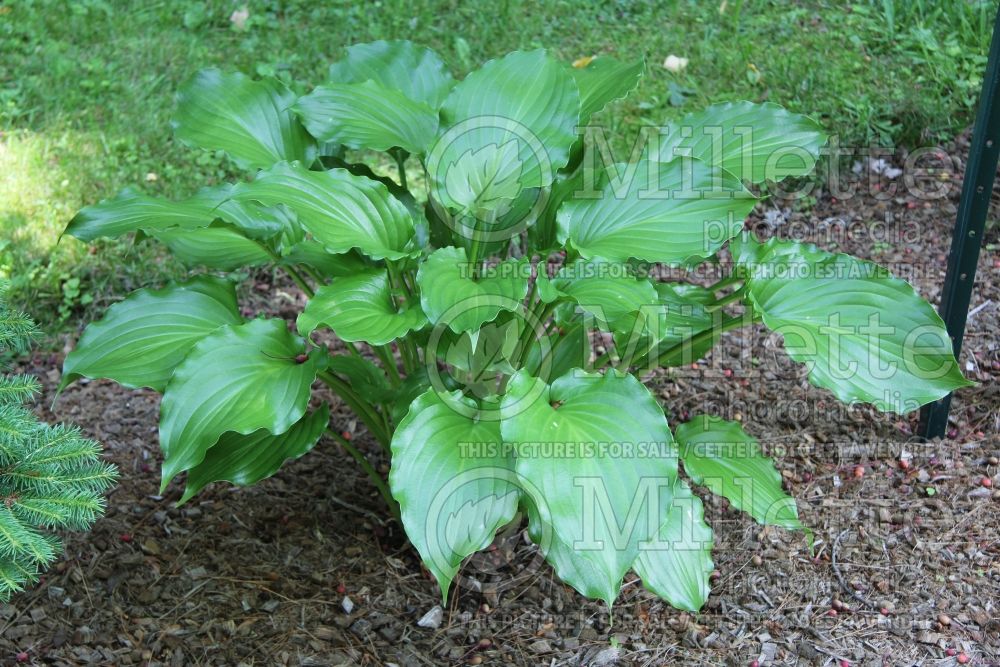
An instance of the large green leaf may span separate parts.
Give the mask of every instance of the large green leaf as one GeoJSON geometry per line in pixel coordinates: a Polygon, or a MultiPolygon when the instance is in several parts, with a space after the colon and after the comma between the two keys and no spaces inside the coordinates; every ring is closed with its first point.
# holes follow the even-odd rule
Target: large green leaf
{"type": "Polygon", "coordinates": [[[227,481],[240,486],[247,486],[274,475],[286,460],[299,458],[312,449],[319,440],[328,424],[330,414],[329,407],[325,404],[280,435],[273,435],[265,428],[246,435],[229,432],[223,434],[215,445],[208,450],[203,461],[188,471],[184,493],[177,504],[183,504],[210,483],[216,481],[227,481]]]}
{"type": "Polygon", "coordinates": [[[321,287],[311,299],[297,320],[298,331],[303,335],[308,335],[319,326],[324,325],[332,329],[342,340],[352,342],[364,341],[372,345],[383,345],[405,335],[412,330],[421,328],[428,322],[418,303],[400,311],[395,303],[386,270],[373,269],[348,277],[335,278],[329,285],[321,287]]]}
{"type": "Polygon", "coordinates": [[[670,160],[677,156],[690,155],[714,166],[721,166],[738,178],[753,183],[760,183],[766,180],[779,181],[787,177],[805,175],[811,172],[827,136],[820,125],[808,117],[791,113],[777,105],[769,103],[734,102],[714,105],[700,112],[690,114],[670,126],[661,144],[660,155],[663,160],[670,160]]]}
{"type": "Polygon", "coordinates": [[[438,126],[438,112],[422,103],[413,101],[400,92],[369,80],[358,84],[332,84],[320,85],[311,93],[299,99],[295,107],[307,129],[320,140],[338,143],[353,149],[387,150],[394,147],[400,147],[412,153],[422,153],[434,139],[438,126]]]}
{"type": "Polygon", "coordinates": [[[272,261],[272,257],[261,244],[248,238],[229,225],[222,225],[196,229],[180,229],[150,230],[149,234],[166,245],[179,260],[190,267],[202,265],[223,271],[227,271],[266,264],[272,261]]]}
{"type": "Polygon", "coordinates": [[[347,47],[345,58],[331,65],[329,71],[330,80],[337,83],[361,83],[371,80],[387,89],[399,91],[412,101],[424,104],[434,110],[438,110],[454,84],[454,80],[439,56],[433,50],[405,41],[379,41],[357,44],[347,47]]]}
{"type": "Polygon", "coordinates": [[[503,440],[517,446],[516,471],[531,485],[548,493],[530,513],[536,525],[532,530],[534,536],[550,531],[553,536],[546,555],[561,579],[589,597],[601,598],[610,605],[618,594],[622,578],[638,557],[641,544],[656,539],[677,478],[677,460],[672,437],[662,410],[647,389],[634,377],[609,370],[605,376],[576,370],[548,385],[521,370],[511,378],[501,406],[503,440]]]}
{"type": "Polygon", "coordinates": [[[457,333],[478,329],[483,323],[492,321],[503,311],[513,311],[519,309],[527,293],[530,267],[525,260],[508,260],[483,270],[479,277],[472,277],[472,266],[469,262],[464,248],[447,247],[436,250],[421,264],[417,274],[417,282],[420,287],[422,307],[428,318],[434,324],[444,324],[457,333]]]}
{"type": "Polygon", "coordinates": [[[196,343],[223,325],[235,325],[241,322],[234,287],[231,282],[209,276],[200,276],[191,280],[157,290],[139,289],[123,301],[111,306],[103,318],[88,325],[74,350],[65,359],[60,390],[79,377],[109,378],[129,388],[148,387],[162,392],[176,367],[196,343]]]}
{"type": "Polygon", "coordinates": [[[515,52],[487,63],[479,70],[472,73],[454,88],[442,107],[442,133],[426,159],[435,199],[450,208],[478,215],[483,211],[494,211],[516,198],[522,189],[546,187],[551,184],[555,173],[567,163],[570,148],[576,138],[575,128],[579,119],[579,95],[576,84],[565,66],[550,57],[542,49],[528,52],[515,52]]]}
{"type": "Polygon", "coordinates": [[[340,254],[356,248],[372,258],[394,260],[419,254],[419,250],[414,248],[414,220],[408,209],[390,194],[384,185],[341,169],[326,171],[311,171],[297,164],[280,163],[260,173],[254,181],[236,186],[232,195],[238,200],[260,201],[266,205],[284,204],[296,214],[299,224],[331,253],[340,254]]]}
{"type": "Polygon", "coordinates": [[[304,415],[318,366],[313,356],[300,363],[296,357],[304,353],[304,340],[290,333],[284,320],[258,319],[239,326],[226,325],[217,329],[195,345],[181,364],[177,366],[166,388],[161,404],[160,427],[160,446],[164,453],[161,488],[165,488],[174,476],[202,462],[208,450],[228,431],[246,436],[263,428],[275,435],[283,434],[304,415]]]}
{"type": "Polygon", "coordinates": [[[709,577],[714,567],[711,557],[713,542],[713,532],[704,519],[704,508],[701,500],[692,493],[688,485],[678,478],[673,490],[673,498],[662,525],[659,540],[667,548],[642,550],[634,565],[634,570],[642,580],[644,586],[677,608],[697,613],[707,599],[710,592],[709,577]]]}
{"type": "Polygon", "coordinates": [[[585,125],[592,115],[602,110],[610,102],[625,97],[636,88],[645,68],[645,62],[641,59],[631,62],[622,62],[608,56],[598,56],[582,67],[574,67],[570,69],[579,89],[580,99],[580,124],[585,125]]]}
{"type": "Polygon", "coordinates": [[[428,391],[414,401],[392,437],[392,466],[388,481],[393,495],[399,503],[403,522],[407,535],[438,582],[444,599],[463,559],[490,544],[498,528],[510,522],[516,514],[520,494],[513,471],[513,456],[503,445],[498,421],[476,418],[477,404],[456,391],[452,393],[428,391]]]}
{"type": "Polygon", "coordinates": [[[661,164],[645,158],[631,168],[626,165],[617,165],[618,176],[605,185],[599,198],[568,199],[557,213],[557,236],[561,243],[571,243],[584,258],[602,257],[614,261],[625,261],[631,258],[674,265],[710,256],[742,228],[743,220],[754,205],[754,197],[731,175],[697,161],[681,159],[661,164]]]}
{"type": "Polygon", "coordinates": [[[904,414],[970,383],[963,377],[952,350],[952,345],[940,316],[903,280],[893,277],[884,267],[844,254],[829,254],[810,245],[773,239],[762,245],[750,237],[734,246],[734,253],[749,273],[748,299],[767,327],[782,334],[786,352],[795,360],[807,364],[811,383],[830,390],[843,402],[868,402],[880,409],[904,414]]]}
{"type": "Polygon", "coordinates": [[[675,433],[685,471],[695,483],[706,486],[714,493],[728,499],[736,509],[746,511],[760,523],[781,526],[790,529],[801,529],[794,499],[787,495],[782,488],[782,478],[771,460],[763,454],[757,441],[743,430],[739,423],[705,415],[698,415],[688,422],[678,425],[675,433]]]}
{"type": "Polygon", "coordinates": [[[131,232],[142,231],[150,233],[161,230],[179,231],[197,229],[209,226],[214,220],[222,220],[233,225],[247,236],[260,239],[273,237],[285,230],[292,223],[285,212],[279,208],[264,207],[254,202],[241,202],[230,200],[234,185],[225,184],[203,189],[190,198],[177,202],[145,195],[127,187],[116,196],[80,210],[68,224],[65,232],[83,241],[90,241],[100,237],[115,238],[131,232]]]}
{"type": "Polygon", "coordinates": [[[175,202],[145,195],[131,188],[124,189],[114,197],[81,209],[68,224],[65,232],[83,241],[90,241],[102,237],[114,238],[130,232],[159,228],[164,229],[173,227],[189,229],[207,226],[213,219],[212,210],[228,196],[229,190],[227,186],[219,188],[207,188],[185,201],[175,202]]]}
{"type": "Polygon", "coordinates": [[[310,163],[316,155],[316,146],[290,109],[295,101],[295,95],[276,79],[254,81],[240,73],[224,73],[217,69],[205,69],[196,74],[179,92],[177,98],[178,107],[172,122],[175,134],[180,140],[192,146],[212,150],[223,150],[240,166],[247,169],[264,168],[283,160],[310,163]]]}

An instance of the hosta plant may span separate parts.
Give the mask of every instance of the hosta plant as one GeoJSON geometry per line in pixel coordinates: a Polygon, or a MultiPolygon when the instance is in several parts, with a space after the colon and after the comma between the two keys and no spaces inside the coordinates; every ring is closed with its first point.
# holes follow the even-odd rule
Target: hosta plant
{"type": "Polygon", "coordinates": [[[173,126],[177,139],[197,148],[225,152],[241,175],[236,183],[215,183],[179,202],[128,190],[79,212],[66,232],[84,241],[133,233],[164,245],[198,272],[184,282],[139,289],[88,327],[65,362],[64,385],[83,375],[162,392],[159,438],[163,454],[162,487],[184,472],[183,502],[214,480],[248,485],[275,473],[285,460],[305,454],[326,433],[366,470],[445,594],[467,556],[490,545],[499,529],[521,522],[559,576],[583,594],[612,604],[629,569],[670,604],[695,611],[707,597],[713,535],[693,486],[705,486],[764,523],[799,529],[798,513],[773,463],[740,424],[702,414],[671,429],[663,406],[636,376],[703,358],[726,330],[760,323],[783,334],[788,355],[808,366],[810,380],[844,400],[904,413],[964,385],[941,321],[909,285],[867,261],[797,243],[740,234],[763,183],[810,173],[826,138],[816,122],[771,104],[734,103],[712,106],[654,134],[629,163],[608,160],[590,117],[635,89],[644,65],[603,56],[566,65],[542,50],[510,53],[456,81],[436,53],[404,41],[353,45],[314,89],[303,95],[277,81],[206,69],[181,88],[173,126]],[[242,315],[236,285],[250,267],[271,267],[288,275],[307,299],[295,321],[242,315]],[[322,388],[355,412],[382,451],[366,452],[360,441],[345,439],[326,406],[309,409],[313,388],[322,388]],[[655,278],[663,266],[679,275],[722,254],[729,270],[711,285],[655,278]],[[373,464],[389,458],[388,480],[373,464]]]}
{"type": "MultiPolygon", "coordinates": [[[[87,529],[104,510],[103,492],[114,483],[117,473],[113,466],[99,460],[100,447],[97,443],[82,437],[78,429],[67,425],[50,425],[40,421],[26,405],[41,390],[37,380],[30,375],[0,375],[0,602],[6,602],[12,594],[37,581],[41,573],[60,553],[60,542],[54,530],[87,529]]],[[[25,314],[9,309],[4,302],[5,285],[0,284],[0,354],[24,353],[36,334],[35,326],[25,314]]]]}

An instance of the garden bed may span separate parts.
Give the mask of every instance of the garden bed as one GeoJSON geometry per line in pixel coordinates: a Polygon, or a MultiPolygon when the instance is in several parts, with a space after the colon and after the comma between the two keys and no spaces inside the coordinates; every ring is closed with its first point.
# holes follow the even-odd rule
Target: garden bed
{"type": "MultiPolygon", "coordinates": [[[[104,444],[123,476],[93,534],[69,536],[66,555],[37,588],[0,607],[0,663],[12,662],[21,650],[35,664],[237,664],[396,665],[485,664],[651,665],[836,664],[838,660],[867,665],[952,664],[964,652],[975,665],[1000,660],[1000,521],[998,492],[982,485],[983,476],[997,476],[1000,451],[997,336],[1000,251],[983,251],[973,308],[985,304],[969,322],[961,368],[980,385],[960,391],[953,404],[950,439],[923,445],[911,438],[917,420],[840,406],[829,393],[808,386],[803,369],[782,355],[779,341],[761,329],[727,333],[710,357],[695,367],[660,374],[653,385],[673,411],[671,423],[703,411],[738,420],[771,451],[817,542],[814,557],[802,535],[760,526],[716,497],[706,496],[706,511],[716,536],[714,593],[698,616],[674,610],[628,578],[610,621],[605,605],[585,600],[554,577],[520,533],[508,535],[465,567],[466,583],[454,588],[437,628],[417,624],[440,602],[436,588],[365,478],[329,440],[264,483],[245,490],[214,484],[182,508],[173,507],[182,489],[176,483],[160,498],[156,393],[129,391],[102,380],[69,387],[49,412],[62,356],[37,355],[23,370],[38,374],[47,388],[39,411],[47,418],[73,421],[104,444]]],[[[895,180],[843,202],[825,195],[806,211],[783,212],[780,205],[762,202],[752,218],[763,235],[806,231],[806,239],[894,267],[917,267],[912,281],[923,296],[937,302],[960,185],[961,163],[928,176],[948,187],[949,197],[930,201],[884,192],[895,180]],[[872,223],[901,232],[882,241],[867,231],[872,223]]],[[[341,408],[333,421],[375,458],[379,449],[341,408]]],[[[996,229],[985,240],[998,244],[996,229]]],[[[966,138],[953,151],[967,151],[966,138]]]]}

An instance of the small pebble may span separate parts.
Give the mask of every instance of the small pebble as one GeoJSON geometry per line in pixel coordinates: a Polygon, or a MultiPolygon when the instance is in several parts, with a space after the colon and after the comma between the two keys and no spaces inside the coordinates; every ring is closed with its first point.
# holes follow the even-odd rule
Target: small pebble
{"type": "Polygon", "coordinates": [[[758,566],[762,565],[763,560],[762,559],[759,555],[754,555],[751,560],[751,561],[754,566],[758,566]]]}
{"type": "Polygon", "coordinates": [[[865,470],[864,466],[859,465],[854,467],[853,473],[854,477],[859,479],[865,476],[865,470]]]}
{"type": "Polygon", "coordinates": [[[426,628],[436,629],[441,625],[443,618],[443,609],[439,606],[435,606],[423,615],[417,623],[418,626],[426,628]]]}
{"type": "Polygon", "coordinates": [[[939,624],[944,627],[947,627],[951,625],[951,620],[948,615],[941,613],[937,619],[939,624]]]}

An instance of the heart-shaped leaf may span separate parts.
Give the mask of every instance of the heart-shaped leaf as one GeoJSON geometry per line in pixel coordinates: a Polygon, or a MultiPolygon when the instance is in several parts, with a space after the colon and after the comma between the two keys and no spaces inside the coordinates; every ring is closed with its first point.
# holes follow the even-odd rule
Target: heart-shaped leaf
{"type": "Polygon", "coordinates": [[[666,162],[678,156],[689,155],[714,166],[722,167],[738,178],[753,183],[761,183],[766,180],[779,181],[790,176],[799,176],[811,173],[827,136],[820,125],[806,116],[791,113],[777,105],[770,103],[733,102],[710,106],[705,110],[688,115],[669,127],[660,147],[660,158],[666,162]]]}
{"type": "Polygon", "coordinates": [[[465,212],[471,200],[484,210],[491,203],[498,205],[517,196],[522,189],[546,187],[551,184],[555,173],[567,163],[570,148],[576,138],[575,129],[579,119],[579,94],[572,76],[562,64],[551,58],[542,49],[528,52],[514,52],[500,59],[492,60],[457,84],[442,106],[442,134],[428,154],[427,165],[432,182],[435,200],[450,208],[465,212]],[[517,175],[516,180],[504,188],[505,198],[496,198],[491,180],[482,178],[484,173],[517,175]],[[501,165],[511,154],[516,155],[517,168],[504,169],[501,165]],[[461,201],[451,196],[453,192],[462,194],[461,201]]]}
{"type": "Polygon", "coordinates": [[[316,155],[316,148],[311,138],[289,108],[295,103],[295,95],[276,79],[254,81],[239,73],[224,73],[217,69],[205,69],[196,74],[178,93],[178,107],[172,123],[177,138],[191,146],[212,150],[223,150],[240,166],[247,169],[266,168],[279,161],[299,161],[310,163],[316,155]]]}
{"type": "Polygon", "coordinates": [[[574,67],[570,70],[579,88],[580,100],[580,124],[585,125],[593,114],[603,110],[608,103],[625,97],[636,88],[644,72],[645,64],[642,59],[630,62],[623,62],[607,56],[599,56],[592,59],[583,67],[574,67]]]}
{"type": "Polygon", "coordinates": [[[785,350],[793,360],[808,364],[810,382],[833,392],[842,402],[869,402],[882,411],[906,413],[971,383],[961,374],[946,328],[937,313],[903,280],[893,277],[884,267],[844,254],[829,254],[813,246],[772,239],[762,245],[750,236],[734,245],[734,254],[749,272],[748,298],[767,326],[783,335],[785,350]]]}
{"type": "Polygon", "coordinates": [[[298,331],[303,335],[308,335],[319,326],[324,325],[330,328],[344,341],[355,342],[363,341],[373,345],[383,345],[405,335],[412,330],[421,328],[428,322],[418,303],[400,311],[396,305],[386,272],[375,268],[353,276],[337,278],[328,285],[321,287],[311,299],[297,320],[298,331]]]}
{"type": "Polygon", "coordinates": [[[426,105],[436,112],[454,85],[452,76],[439,56],[432,50],[407,41],[380,41],[356,44],[347,48],[345,58],[330,65],[329,80],[338,83],[362,83],[370,80],[387,89],[398,91],[411,100],[426,105]]]}
{"type": "Polygon", "coordinates": [[[617,178],[611,178],[597,199],[571,198],[562,205],[557,214],[557,235],[561,243],[572,243],[584,258],[602,257],[614,261],[626,261],[632,258],[675,265],[711,255],[742,228],[743,220],[753,206],[755,199],[733,176],[697,161],[679,159],[663,164],[644,159],[635,166],[617,165],[617,178]]]}
{"type": "Polygon", "coordinates": [[[296,214],[299,224],[331,253],[340,254],[355,248],[374,259],[397,259],[416,255],[420,251],[414,248],[414,220],[408,209],[390,194],[384,185],[341,169],[326,171],[311,171],[298,164],[278,163],[268,170],[260,172],[253,182],[236,185],[232,196],[239,201],[257,201],[270,206],[284,204],[296,214]]]}
{"type": "Polygon", "coordinates": [[[516,471],[536,488],[548,490],[559,489],[559,493],[547,493],[532,512],[535,536],[549,532],[555,536],[546,555],[561,579],[589,597],[601,598],[610,605],[618,594],[622,578],[638,557],[641,544],[656,540],[677,476],[677,457],[664,414],[650,393],[636,378],[610,369],[606,375],[572,371],[549,385],[520,371],[511,378],[501,406],[503,440],[517,446],[516,471]]]}
{"type": "Polygon", "coordinates": [[[387,150],[394,147],[400,147],[414,154],[423,152],[434,139],[438,126],[438,112],[422,103],[413,101],[400,92],[370,80],[356,84],[327,84],[318,86],[313,92],[299,99],[294,108],[311,134],[322,141],[334,142],[354,149],[387,150]]]}
{"type": "Polygon", "coordinates": [[[122,302],[112,305],[102,319],[88,325],[74,350],[65,359],[60,391],[79,377],[108,378],[130,388],[147,387],[162,392],[176,367],[196,343],[223,325],[235,325],[241,322],[234,287],[231,282],[209,276],[200,276],[186,282],[171,285],[159,290],[141,289],[134,292],[122,302]]]}
{"type": "Polygon", "coordinates": [[[247,486],[274,475],[287,460],[299,458],[312,449],[319,440],[328,424],[330,415],[329,407],[325,404],[278,436],[264,429],[245,435],[229,432],[222,435],[216,444],[208,450],[203,461],[188,471],[184,493],[177,505],[185,503],[210,483],[217,481],[227,481],[239,486],[247,486]]]}
{"type": "Polygon", "coordinates": [[[179,473],[202,462],[207,451],[227,432],[248,435],[262,428],[277,436],[291,428],[305,412],[318,367],[312,356],[300,364],[296,358],[304,352],[304,340],[290,333],[284,320],[258,319],[239,326],[226,325],[217,329],[197,343],[175,370],[167,386],[161,403],[160,426],[160,444],[164,454],[161,490],[179,473]]]}
{"type": "Polygon", "coordinates": [[[393,495],[399,503],[406,533],[437,580],[444,599],[463,559],[489,545],[498,529],[512,520],[516,513],[520,494],[513,471],[513,457],[501,441],[499,423],[490,419],[476,419],[476,403],[457,392],[451,393],[428,391],[413,401],[406,416],[398,426],[392,438],[392,466],[388,481],[393,495]]]}
{"type": "Polygon", "coordinates": [[[787,495],[782,488],[782,478],[771,460],[763,454],[757,441],[743,430],[739,423],[705,415],[698,415],[690,421],[676,426],[676,437],[685,471],[696,484],[705,486],[715,493],[728,499],[734,507],[747,512],[760,523],[781,526],[793,530],[801,528],[794,499],[787,495]]]}
{"type": "Polygon", "coordinates": [[[644,587],[666,600],[674,607],[697,613],[704,604],[710,592],[709,577],[714,567],[711,556],[713,544],[713,532],[704,519],[704,508],[701,500],[692,493],[688,485],[682,480],[678,479],[673,489],[673,498],[662,525],[658,542],[666,548],[640,550],[639,556],[634,565],[634,570],[642,580],[644,587]]]}
{"type": "Polygon", "coordinates": [[[420,287],[422,307],[431,323],[447,325],[455,333],[477,330],[483,323],[492,321],[503,311],[513,311],[519,309],[527,293],[531,266],[524,260],[508,260],[483,270],[479,277],[472,277],[472,267],[463,248],[446,247],[436,250],[421,264],[417,274],[417,282],[420,287]]]}

